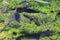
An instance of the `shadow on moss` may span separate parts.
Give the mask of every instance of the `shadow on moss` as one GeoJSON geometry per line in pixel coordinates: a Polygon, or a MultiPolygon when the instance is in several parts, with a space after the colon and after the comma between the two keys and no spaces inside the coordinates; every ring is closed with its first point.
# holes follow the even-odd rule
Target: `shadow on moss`
{"type": "Polygon", "coordinates": [[[19,36],[15,39],[18,40],[22,40],[20,39],[25,37],[28,38],[39,39],[40,37],[44,37],[47,36],[48,37],[53,35],[54,31],[46,30],[48,31],[41,31],[37,33],[28,33],[24,31],[23,34],[25,35],[19,36]]]}

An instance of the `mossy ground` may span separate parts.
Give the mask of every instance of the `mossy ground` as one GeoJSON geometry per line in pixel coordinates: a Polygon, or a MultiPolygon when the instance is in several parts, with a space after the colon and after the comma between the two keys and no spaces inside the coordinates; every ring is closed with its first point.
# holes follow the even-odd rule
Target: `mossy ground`
{"type": "MultiPolygon", "coordinates": [[[[50,4],[44,4],[44,3],[40,3],[33,0],[27,0],[31,4],[27,6],[30,6],[29,8],[37,10],[44,12],[44,13],[27,13],[27,12],[22,12],[22,13],[19,13],[20,16],[21,16],[20,23],[16,22],[16,20],[13,20],[12,23],[10,25],[8,25],[8,27],[4,31],[0,33],[0,40],[15,40],[19,36],[24,34],[21,34],[22,31],[24,31],[24,30],[27,31],[28,33],[33,33],[34,32],[35,33],[39,32],[39,31],[45,31],[49,29],[49,30],[52,30],[56,32],[52,36],[49,36],[49,37],[42,37],[39,40],[50,40],[50,38],[54,40],[57,38],[58,40],[60,40],[60,33],[59,33],[60,32],[60,15],[57,15],[58,12],[57,10],[60,10],[60,0],[45,0],[45,1],[49,1],[50,2],[50,4]],[[37,26],[35,23],[35,22],[34,22],[35,20],[31,21],[23,16],[25,14],[33,17],[37,17],[40,24],[40,26],[37,26]],[[13,32],[16,32],[16,35],[13,34],[13,32]],[[33,5],[31,6],[31,5],[33,5]],[[15,25],[15,24],[17,24],[15,25]],[[44,14],[45,13],[45,14],[44,14]]],[[[21,8],[21,7],[24,7],[18,3],[22,2],[22,0],[4,0],[2,1],[2,0],[0,0],[0,30],[2,30],[8,22],[8,17],[11,17],[10,11],[13,11],[11,9],[17,7],[17,8],[20,7],[21,8]],[[5,7],[6,8],[6,12],[1,12],[2,8],[5,7]],[[2,22],[1,20],[5,20],[2,22]],[[2,6],[4,6],[2,7],[2,6]]],[[[22,40],[36,40],[36,39],[22,38],[22,40]]]]}

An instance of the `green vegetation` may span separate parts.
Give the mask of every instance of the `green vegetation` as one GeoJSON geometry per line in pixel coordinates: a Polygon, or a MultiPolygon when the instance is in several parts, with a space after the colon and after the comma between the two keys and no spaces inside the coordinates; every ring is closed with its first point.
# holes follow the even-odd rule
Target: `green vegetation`
{"type": "Polygon", "coordinates": [[[51,31],[54,31],[53,35],[49,36],[49,37],[45,36],[44,37],[43,36],[38,39],[35,38],[27,38],[27,37],[23,37],[22,40],[51,40],[52,39],[52,40],[56,40],[57,39],[57,40],[60,40],[60,13],[58,14],[58,12],[60,12],[60,0],[43,0],[43,2],[40,2],[40,0],[26,0],[27,2],[25,6],[24,3],[22,3],[23,0],[0,0],[0,40],[16,40],[16,39],[19,36],[25,35],[22,33],[24,31],[28,32],[28,33],[37,33],[37,32],[42,31],[43,32],[43,31],[51,30],[51,31]],[[22,12],[21,13],[19,12],[19,14],[21,18],[20,18],[20,22],[17,22],[14,18],[12,14],[14,14],[16,12],[16,10],[11,10],[15,8],[23,8],[26,7],[30,9],[33,9],[39,11],[40,13],[28,13],[28,12],[22,12]],[[24,15],[27,15],[34,19],[32,21],[29,19],[25,17],[24,17],[24,15]],[[37,20],[35,18],[37,18],[38,19],[38,21],[40,23],[40,26],[38,26],[36,25],[37,23],[34,23],[37,22],[37,20]],[[45,2],[47,2],[46,4],[45,2]],[[6,28],[5,27],[6,27],[6,28]],[[5,29],[4,28],[5,28],[5,29]],[[2,30],[3,30],[3,31],[2,30]],[[1,32],[2,31],[2,32],[1,32]]]}

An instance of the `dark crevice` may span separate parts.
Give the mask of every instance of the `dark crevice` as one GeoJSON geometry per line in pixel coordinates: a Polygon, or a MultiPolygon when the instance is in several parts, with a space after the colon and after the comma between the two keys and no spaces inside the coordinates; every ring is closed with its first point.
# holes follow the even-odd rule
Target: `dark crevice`
{"type": "Polygon", "coordinates": [[[54,20],[52,20],[52,22],[56,22],[57,20],[56,16],[54,20]]]}
{"type": "Polygon", "coordinates": [[[5,22],[4,20],[0,20],[0,23],[5,22]]]}
{"type": "Polygon", "coordinates": [[[31,13],[41,13],[46,14],[46,13],[41,11],[28,8],[29,7],[17,8],[16,7],[10,10],[16,10],[16,12],[20,13],[24,12],[31,13]]]}
{"type": "Polygon", "coordinates": [[[37,26],[40,26],[40,23],[38,18],[36,17],[35,16],[34,21],[37,26]]]}
{"type": "Polygon", "coordinates": [[[22,15],[27,18],[31,21],[33,21],[33,18],[31,16],[27,15],[22,15]]]}
{"type": "Polygon", "coordinates": [[[14,16],[16,21],[19,22],[20,22],[20,17],[19,13],[15,13],[14,16]]]}
{"type": "Polygon", "coordinates": [[[58,11],[57,15],[60,15],[60,11],[58,11]]]}
{"type": "Polygon", "coordinates": [[[23,16],[27,18],[31,21],[34,21],[37,26],[40,26],[40,24],[38,20],[38,18],[29,16],[30,15],[25,15],[23,16]]]}
{"type": "Polygon", "coordinates": [[[16,12],[21,13],[22,12],[33,13],[39,13],[39,11],[32,9],[30,9],[26,7],[22,8],[15,8],[11,10],[16,10],[16,12]]]}
{"type": "Polygon", "coordinates": [[[38,26],[40,26],[40,25],[39,21],[38,21],[34,23],[38,26]]]}
{"type": "Polygon", "coordinates": [[[57,10],[56,19],[58,20],[59,17],[60,19],[60,10],[57,10]]]}
{"type": "Polygon", "coordinates": [[[18,40],[22,40],[20,39],[25,37],[28,38],[39,39],[41,37],[43,37],[48,36],[46,37],[52,36],[54,32],[49,30],[45,31],[41,31],[37,33],[31,33],[25,32],[21,33],[25,35],[19,36],[15,39],[18,40]]]}
{"type": "Polygon", "coordinates": [[[49,12],[54,13],[54,11],[52,10],[49,12]]]}
{"type": "MultiPolygon", "coordinates": [[[[14,13],[14,15],[13,15],[15,20],[18,22],[20,22],[20,17],[19,13],[14,13]]],[[[0,30],[0,34],[2,32],[11,24],[12,20],[8,20],[8,22],[2,30],[0,30]]],[[[16,27],[14,28],[18,28],[16,26],[18,25],[12,25],[16,27]]],[[[20,26],[19,24],[18,27],[20,26]]]]}
{"type": "Polygon", "coordinates": [[[39,11],[31,9],[27,9],[23,11],[26,11],[24,12],[33,13],[39,13],[39,11]]]}
{"type": "Polygon", "coordinates": [[[60,37],[60,32],[58,32],[58,33],[60,37]]]}
{"type": "Polygon", "coordinates": [[[14,32],[13,31],[13,35],[16,35],[18,33],[14,32]]]}

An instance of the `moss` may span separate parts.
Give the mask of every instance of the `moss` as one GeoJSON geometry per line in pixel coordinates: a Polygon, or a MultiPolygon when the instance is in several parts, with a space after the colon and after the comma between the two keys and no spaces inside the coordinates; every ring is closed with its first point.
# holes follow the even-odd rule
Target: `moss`
{"type": "MultiPolygon", "coordinates": [[[[60,30],[60,10],[59,12],[60,8],[60,1],[58,0],[42,0],[45,1],[43,2],[41,2],[38,0],[37,1],[33,0],[29,0],[25,1],[21,0],[0,0],[0,35],[1,38],[0,39],[3,40],[16,40],[16,38],[22,35],[25,35],[21,33],[24,31],[30,33],[36,33],[40,31],[53,30],[54,32],[52,36],[46,37],[42,37],[38,39],[41,40],[48,40],[52,39],[55,40],[57,38],[59,40],[60,40],[60,32],[59,34],[60,30]],[[15,12],[19,14],[17,15],[20,15],[20,20],[18,20],[19,22],[16,21],[14,16],[13,15],[11,15],[15,13],[15,12]],[[20,9],[18,10],[22,12],[20,12],[17,12],[16,8],[22,8],[20,9]],[[35,10],[34,13],[30,11],[33,10],[31,11],[35,10]],[[48,2],[49,4],[44,3],[45,2],[48,2]],[[20,10],[22,9],[25,8],[23,11],[20,10]],[[35,11],[39,11],[40,12],[35,12],[35,11]],[[12,10],[12,14],[11,14],[11,12],[12,10]],[[6,25],[8,26],[6,27],[5,28],[6,25]],[[26,10],[29,9],[28,11],[26,10]],[[2,29],[3,31],[1,32],[2,29]],[[6,24],[10,24],[8,25],[6,24]],[[24,5],[25,4],[27,5],[24,5]],[[4,30],[3,29],[4,27],[4,30]]],[[[27,38],[25,37],[21,39],[24,40],[39,40],[37,39],[27,38]]]]}

